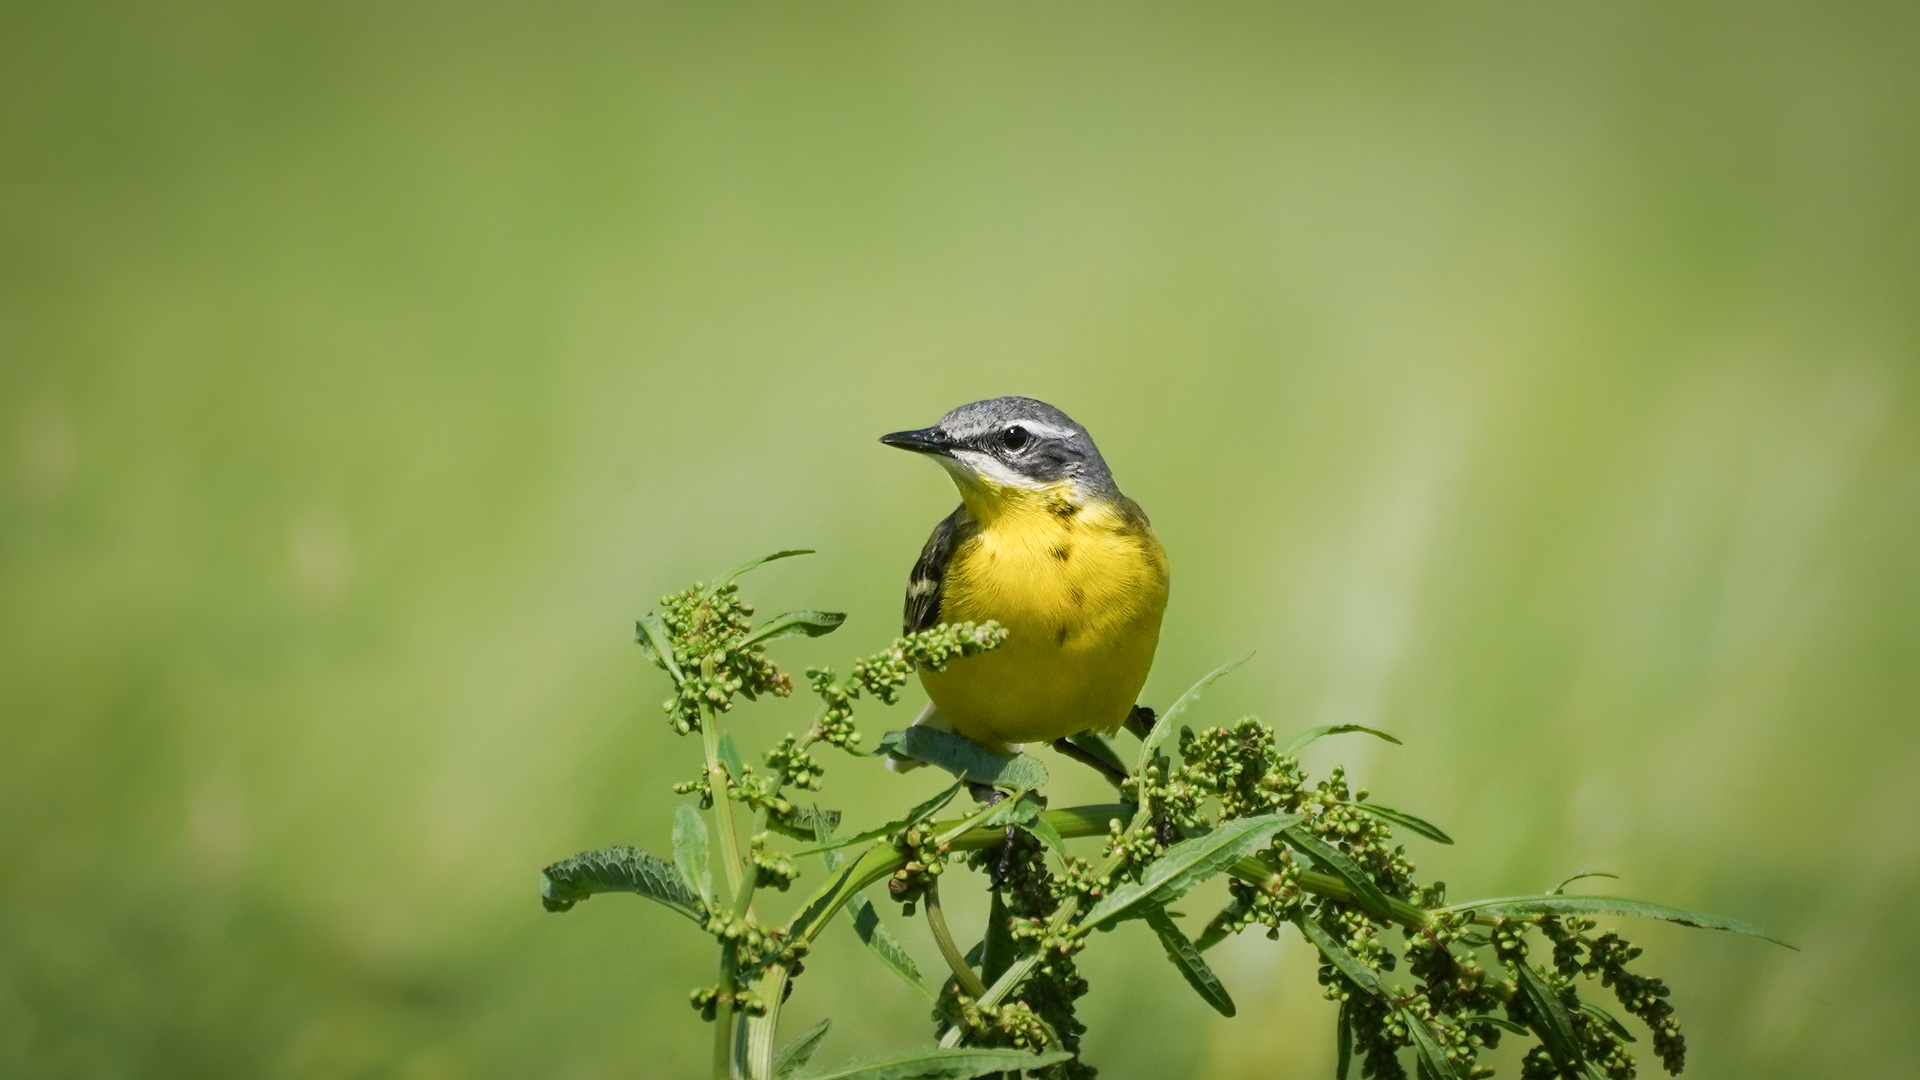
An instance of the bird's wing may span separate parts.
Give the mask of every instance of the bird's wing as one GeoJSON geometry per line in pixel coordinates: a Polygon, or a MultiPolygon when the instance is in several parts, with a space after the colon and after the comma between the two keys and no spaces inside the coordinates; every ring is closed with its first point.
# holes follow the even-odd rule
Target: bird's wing
{"type": "Polygon", "coordinates": [[[945,573],[950,559],[959,544],[971,534],[974,524],[962,505],[935,527],[910,575],[904,606],[903,633],[912,633],[931,628],[939,623],[945,573]]]}

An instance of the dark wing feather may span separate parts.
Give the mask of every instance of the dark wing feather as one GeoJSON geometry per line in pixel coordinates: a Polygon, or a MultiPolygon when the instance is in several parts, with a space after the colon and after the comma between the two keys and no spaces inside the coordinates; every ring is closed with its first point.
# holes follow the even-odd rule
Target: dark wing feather
{"type": "Polygon", "coordinates": [[[945,574],[949,561],[957,548],[973,531],[973,523],[962,505],[935,527],[910,575],[903,618],[903,632],[912,633],[930,628],[939,624],[945,574]]]}

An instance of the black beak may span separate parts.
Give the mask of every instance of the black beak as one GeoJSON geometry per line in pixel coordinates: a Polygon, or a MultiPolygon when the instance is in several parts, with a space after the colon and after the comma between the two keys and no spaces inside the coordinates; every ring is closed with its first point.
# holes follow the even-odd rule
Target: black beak
{"type": "Polygon", "coordinates": [[[955,445],[949,437],[936,428],[923,429],[897,432],[881,436],[880,441],[885,445],[918,453],[948,455],[955,445]]]}

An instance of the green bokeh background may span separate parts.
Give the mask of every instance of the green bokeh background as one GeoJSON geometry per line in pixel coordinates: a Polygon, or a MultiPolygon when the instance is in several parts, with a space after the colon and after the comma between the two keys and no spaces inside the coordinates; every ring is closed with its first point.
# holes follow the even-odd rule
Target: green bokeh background
{"type": "MultiPolygon", "coordinates": [[[[630,623],[664,591],[768,549],[819,548],[750,579],[761,605],[845,608],[841,634],[780,649],[796,668],[874,650],[894,633],[906,568],[954,495],[938,472],[873,441],[971,399],[1016,391],[1052,400],[1088,425],[1172,552],[1174,589],[1149,704],[1249,647],[1256,658],[1209,697],[1201,719],[1381,725],[1407,746],[1329,740],[1311,753],[1462,839],[1415,854],[1460,897],[1537,890],[1583,867],[1619,872],[1621,892],[1762,921],[1803,949],[1659,926],[1637,929],[1683,1013],[1698,1078],[1909,1077],[1920,1048],[1920,962],[1911,930],[1920,866],[1920,428],[1914,396],[1920,250],[1920,16],[1910,4],[1684,5],[613,4],[6,5],[0,26],[0,1074],[28,1077],[616,1077],[698,1075],[708,1042],[685,993],[712,978],[708,943],[662,910],[606,897],[561,918],[539,911],[536,868],[588,845],[667,846],[668,783],[691,774],[694,746],[669,737],[630,623]]],[[[1300,944],[1245,937],[1217,953],[1241,1017],[1215,1018],[1133,926],[1090,949],[1087,1056],[1111,1079],[1330,1076],[1333,1020],[1300,944]]],[[[838,933],[811,960],[788,1016],[838,1018],[824,1060],[926,1040],[925,1008],[838,933]]],[[[838,764],[828,794],[858,820],[875,820],[935,783],[838,764]]],[[[737,713],[749,745],[805,722],[798,699],[737,713]]],[[[900,927],[928,970],[938,963],[918,927],[900,927]]]]}

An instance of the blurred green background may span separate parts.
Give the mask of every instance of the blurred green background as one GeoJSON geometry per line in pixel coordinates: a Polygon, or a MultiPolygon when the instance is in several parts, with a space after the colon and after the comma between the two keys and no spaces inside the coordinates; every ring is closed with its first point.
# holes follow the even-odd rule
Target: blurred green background
{"type": "MultiPolygon", "coordinates": [[[[609,1077],[696,1075],[708,1042],[685,994],[713,977],[708,943],[662,910],[607,897],[562,918],[539,911],[537,868],[589,845],[667,846],[668,783],[692,774],[695,746],[669,737],[630,622],[670,588],[780,546],[820,549],[749,579],[763,610],[823,605],[852,613],[840,635],[779,650],[796,669],[873,650],[894,634],[906,569],[954,494],[938,472],[874,441],[973,398],[1016,392],[1047,398],[1087,424],[1172,551],[1175,589],[1148,703],[1249,647],[1257,657],[1209,697],[1200,720],[1378,724],[1408,745],[1330,739],[1311,752],[1463,841],[1415,853],[1459,898],[1538,890],[1584,867],[1621,873],[1620,892],[1761,921],[1803,947],[1646,926],[1647,969],[1672,981],[1699,1077],[1909,1077],[1920,1048],[1920,953],[1911,934],[1920,862],[1920,426],[1914,397],[1920,309],[1920,14],[1909,4],[1262,5],[980,4],[561,4],[6,4],[0,17],[0,1074],[27,1077],[609,1077]]],[[[1113,1079],[1330,1076],[1333,1020],[1299,944],[1240,938],[1217,954],[1241,1017],[1215,1018],[1134,926],[1090,949],[1087,1057],[1113,1079]]],[[[838,1017],[823,1061],[925,1040],[925,1008],[839,933],[810,962],[789,1018],[838,1017]]],[[[832,762],[829,801],[870,822],[935,783],[832,762]]],[[[798,698],[737,713],[749,745],[805,722],[798,698]]],[[[870,734],[912,713],[864,713],[870,734]]]]}

